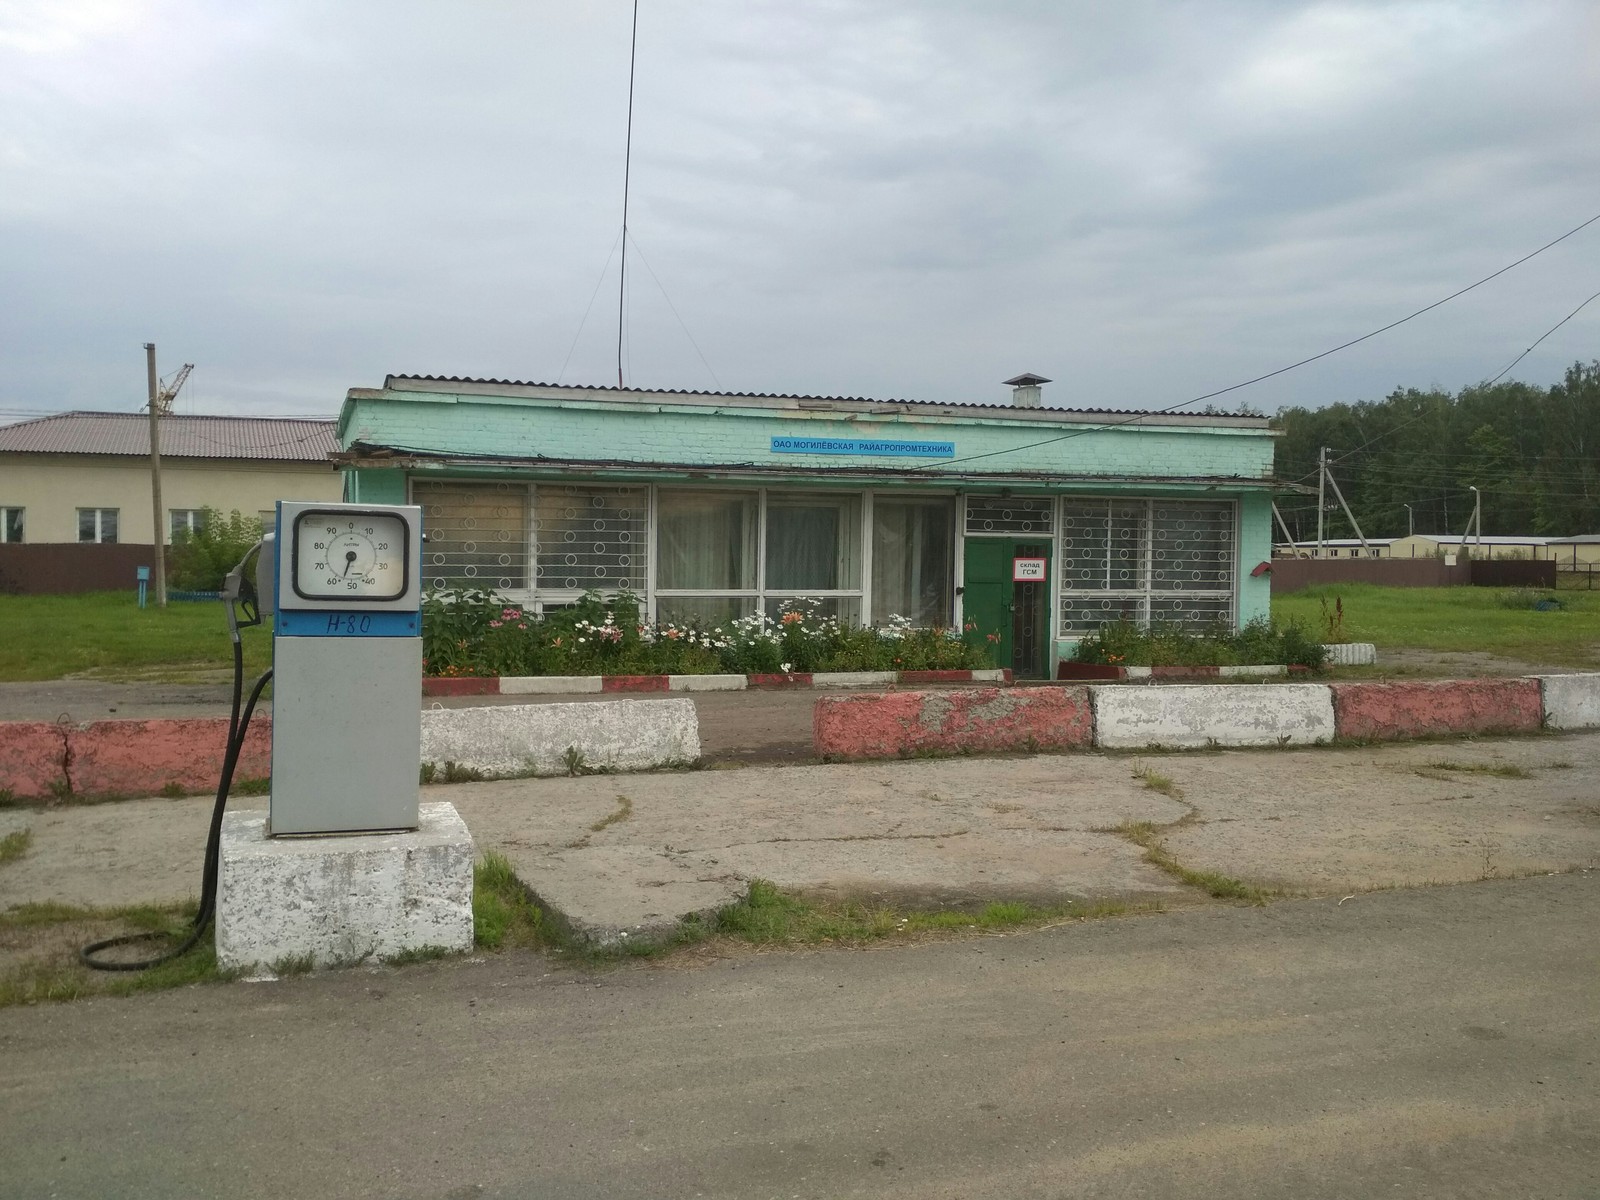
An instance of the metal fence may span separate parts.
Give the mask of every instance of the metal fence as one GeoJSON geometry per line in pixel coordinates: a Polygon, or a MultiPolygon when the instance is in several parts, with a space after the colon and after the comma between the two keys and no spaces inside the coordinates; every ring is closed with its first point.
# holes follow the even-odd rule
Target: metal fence
{"type": "Polygon", "coordinates": [[[1310,586],[1361,583],[1392,587],[1442,587],[1455,586],[1518,587],[1553,589],[1557,586],[1557,563],[1551,560],[1463,560],[1449,566],[1441,557],[1382,559],[1274,559],[1272,563],[1272,589],[1275,594],[1287,594],[1310,586]]]}

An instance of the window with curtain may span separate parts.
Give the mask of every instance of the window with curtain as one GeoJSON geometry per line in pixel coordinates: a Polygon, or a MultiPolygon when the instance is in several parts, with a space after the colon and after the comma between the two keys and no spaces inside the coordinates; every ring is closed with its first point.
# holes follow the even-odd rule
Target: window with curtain
{"type": "Polygon", "coordinates": [[[950,626],[953,579],[955,500],[940,498],[889,497],[877,495],[873,505],[872,622],[884,625],[891,616],[902,616],[921,627],[950,626]]]}
{"type": "Polygon", "coordinates": [[[767,502],[766,559],[765,592],[813,595],[822,592],[859,590],[861,577],[860,539],[862,498],[858,495],[828,496],[769,493],[767,502]]]}
{"type": "Polygon", "coordinates": [[[755,592],[758,498],[757,493],[661,490],[658,494],[657,535],[659,559],[657,575],[657,591],[755,592]]]}

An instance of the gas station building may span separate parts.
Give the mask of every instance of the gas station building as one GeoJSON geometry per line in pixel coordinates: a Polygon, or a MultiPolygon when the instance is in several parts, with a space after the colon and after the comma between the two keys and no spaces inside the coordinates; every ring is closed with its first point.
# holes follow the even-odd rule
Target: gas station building
{"type": "Polygon", "coordinates": [[[1236,625],[1268,615],[1271,503],[1274,436],[1265,417],[1042,407],[1042,377],[1018,376],[1008,403],[945,403],[559,385],[399,375],[375,389],[350,389],[337,422],[347,502],[422,505],[424,585],[484,586],[538,611],[570,604],[588,589],[636,591],[653,619],[717,623],[806,597],[849,622],[883,625],[900,616],[919,626],[970,627],[1000,635],[1002,664],[1024,677],[1048,676],[1072,643],[1108,620],[1236,625]]]}

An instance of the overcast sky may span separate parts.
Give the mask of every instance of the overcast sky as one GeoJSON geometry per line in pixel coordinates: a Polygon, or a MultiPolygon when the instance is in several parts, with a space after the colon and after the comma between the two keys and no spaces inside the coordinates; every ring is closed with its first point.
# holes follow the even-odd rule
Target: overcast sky
{"type": "MultiPolygon", "coordinates": [[[[1600,212],[1600,7],[1591,0],[1368,4],[782,0],[640,0],[630,218],[626,382],[646,387],[1003,401],[1002,379],[1027,370],[1051,377],[1046,404],[1157,408],[1257,375],[1366,332],[1475,281],[1600,212]]],[[[135,411],[144,400],[143,341],[158,343],[161,373],[197,364],[177,411],[332,415],[349,386],[378,386],[389,372],[614,384],[631,0],[259,3],[189,0],[4,0],[0,34],[0,421],[65,407],[135,411]]],[[[1600,285],[1600,222],[1498,280],[1376,340],[1218,402],[1260,408],[1379,398],[1398,386],[1457,388],[1492,376],[1600,285]]],[[[1600,357],[1600,300],[1524,359],[1512,376],[1547,385],[1574,360],[1600,357]]]]}

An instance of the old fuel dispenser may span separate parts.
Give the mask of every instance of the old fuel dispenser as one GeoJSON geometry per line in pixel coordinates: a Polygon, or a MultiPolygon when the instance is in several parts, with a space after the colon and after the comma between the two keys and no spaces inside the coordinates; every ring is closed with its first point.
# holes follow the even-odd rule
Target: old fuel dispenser
{"type": "Polygon", "coordinates": [[[421,510],[418,506],[279,501],[275,534],[259,559],[258,573],[271,567],[273,578],[260,580],[259,595],[274,598],[272,772],[268,832],[274,836],[416,829],[419,809],[421,634],[421,510]]]}

